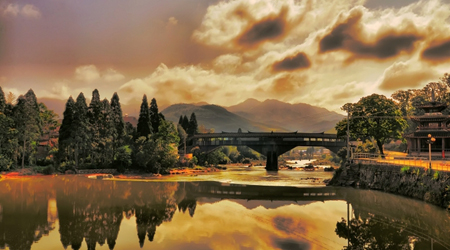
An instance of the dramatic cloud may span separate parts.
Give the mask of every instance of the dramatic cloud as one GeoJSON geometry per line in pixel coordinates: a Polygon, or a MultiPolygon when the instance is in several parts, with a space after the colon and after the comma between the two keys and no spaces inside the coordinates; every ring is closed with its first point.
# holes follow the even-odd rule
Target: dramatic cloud
{"type": "Polygon", "coordinates": [[[242,64],[242,58],[240,55],[236,54],[226,54],[218,57],[213,61],[213,65],[215,70],[220,73],[220,72],[225,73],[234,73],[238,67],[242,64]]]}
{"type": "Polygon", "coordinates": [[[302,52],[300,52],[295,55],[284,58],[284,59],[273,64],[272,69],[272,70],[277,72],[280,71],[291,71],[310,67],[311,64],[306,54],[302,52]]]}
{"type": "Polygon", "coordinates": [[[210,6],[203,20],[202,24],[193,34],[193,39],[200,43],[213,46],[229,48],[229,49],[244,48],[254,49],[266,41],[278,42],[288,34],[291,29],[301,23],[310,7],[310,1],[304,1],[300,4],[292,0],[284,1],[278,1],[266,0],[256,1],[236,0],[238,1],[220,2],[219,4],[210,6]]]}
{"type": "Polygon", "coordinates": [[[118,90],[123,103],[139,107],[143,93],[156,98],[161,106],[182,102],[205,102],[228,106],[253,98],[260,100],[275,98],[290,103],[302,102],[340,112],[340,108],[344,103],[357,101],[363,96],[375,93],[390,96],[393,91],[404,88],[421,88],[429,81],[435,81],[450,68],[450,3],[438,0],[397,1],[386,8],[385,1],[377,2],[377,8],[363,0],[230,0],[182,1],[175,5],[167,2],[131,0],[141,4],[126,4],[118,0],[96,0],[97,4],[90,1],[27,1],[0,2],[0,21],[2,25],[0,44],[0,75],[8,79],[1,82],[2,89],[13,88],[24,94],[31,86],[37,94],[68,100],[67,94],[75,96],[81,91],[88,94],[96,87],[104,97],[118,90]]]}
{"type": "Polygon", "coordinates": [[[386,69],[381,79],[379,87],[382,90],[394,91],[400,89],[415,88],[419,88],[430,81],[438,79],[439,75],[433,68],[429,68],[422,64],[417,62],[397,62],[391,66],[386,69]]]}
{"type": "Polygon", "coordinates": [[[121,99],[125,99],[126,101],[138,104],[143,94],[156,97],[160,106],[165,106],[174,103],[190,103],[200,101],[212,103],[237,102],[234,100],[239,100],[246,96],[255,89],[258,84],[251,76],[238,76],[226,73],[218,74],[213,70],[206,70],[197,66],[168,68],[165,64],[161,64],[152,74],[147,77],[134,79],[121,86],[119,92],[121,99]],[[128,98],[122,98],[122,96],[128,96],[128,98]]]}
{"type": "Polygon", "coordinates": [[[450,40],[448,40],[434,45],[432,45],[425,49],[422,54],[422,58],[432,61],[442,61],[449,60],[450,58],[450,40]]]}
{"type": "Polygon", "coordinates": [[[238,37],[237,42],[239,45],[246,46],[253,46],[257,44],[266,40],[272,40],[281,37],[286,31],[287,27],[286,20],[287,8],[283,8],[278,15],[274,15],[266,17],[266,18],[248,26],[248,28],[242,32],[242,34],[238,37]]]}
{"type": "Polygon", "coordinates": [[[341,50],[350,52],[354,58],[364,58],[385,59],[397,56],[403,52],[406,53],[411,53],[414,47],[414,44],[422,37],[417,32],[414,26],[407,26],[404,30],[400,29],[397,30],[393,28],[386,31],[380,31],[375,34],[375,37],[369,40],[365,39],[366,34],[364,34],[363,24],[361,22],[364,12],[363,8],[358,7],[351,10],[347,17],[342,20],[337,21],[331,29],[320,41],[320,52],[322,53],[332,51],[341,50]]]}

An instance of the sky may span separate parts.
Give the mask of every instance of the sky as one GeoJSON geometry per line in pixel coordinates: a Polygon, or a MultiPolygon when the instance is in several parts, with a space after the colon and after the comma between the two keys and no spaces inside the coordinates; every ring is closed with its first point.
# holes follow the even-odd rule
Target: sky
{"type": "Polygon", "coordinates": [[[64,0],[0,0],[0,85],[5,93],[14,92],[17,96],[32,88],[37,96],[65,100],[82,92],[89,99],[94,89],[98,89],[102,98],[110,99],[114,92],[118,93],[122,103],[139,107],[143,94],[156,99],[160,107],[178,103],[204,102],[226,106],[235,105],[251,97],[258,100],[275,99],[290,103],[306,103],[340,112],[340,107],[349,102],[356,102],[362,97],[375,93],[391,96],[394,91],[424,87],[428,82],[438,81],[450,67],[450,5],[449,1],[429,0],[418,1],[406,0],[230,0],[226,1],[208,0],[95,0],[68,1],[64,0]]]}

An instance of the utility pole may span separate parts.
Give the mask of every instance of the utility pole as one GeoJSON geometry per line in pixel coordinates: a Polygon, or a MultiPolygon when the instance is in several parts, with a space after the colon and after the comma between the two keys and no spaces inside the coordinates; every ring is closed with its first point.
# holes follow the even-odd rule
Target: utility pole
{"type": "Polygon", "coordinates": [[[349,109],[349,108],[348,106],[347,113],[347,162],[351,161],[350,160],[349,157],[350,159],[350,147],[349,136],[350,138],[349,133],[350,135],[349,128],[350,119],[349,121],[350,116],[349,109]]]}

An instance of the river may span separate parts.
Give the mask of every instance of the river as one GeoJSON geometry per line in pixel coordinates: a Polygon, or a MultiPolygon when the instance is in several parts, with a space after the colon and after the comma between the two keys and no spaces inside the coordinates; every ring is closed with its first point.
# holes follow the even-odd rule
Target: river
{"type": "Polygon", "coordinates": [[[330,178],[332,173],[320,171],[309,172],[290,170],[268,173],[259,167],[246,168],[240,167],[230,168],[226,171],[201,174],[194,176],[170,176],[151,181],[131,181],[95,180],[80,176],[50,176],[0,180],[0,248],[11,249],[208,249],[347,249],[409,249],[450,249],[450,214],[443,209],[415,200],[376,191],[343,188],[325,187],[311,178],[330,178]]]}

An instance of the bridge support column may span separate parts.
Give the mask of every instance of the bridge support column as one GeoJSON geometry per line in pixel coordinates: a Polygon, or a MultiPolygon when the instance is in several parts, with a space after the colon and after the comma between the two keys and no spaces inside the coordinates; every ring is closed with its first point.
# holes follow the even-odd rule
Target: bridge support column
{"type": "Polygon", "coordinates": [[[267,153],[267,158],[266,165],[265,169],[268,171],[278,171],[278,155],[276,151],[270,151],[268,152],[267,153]]]}

